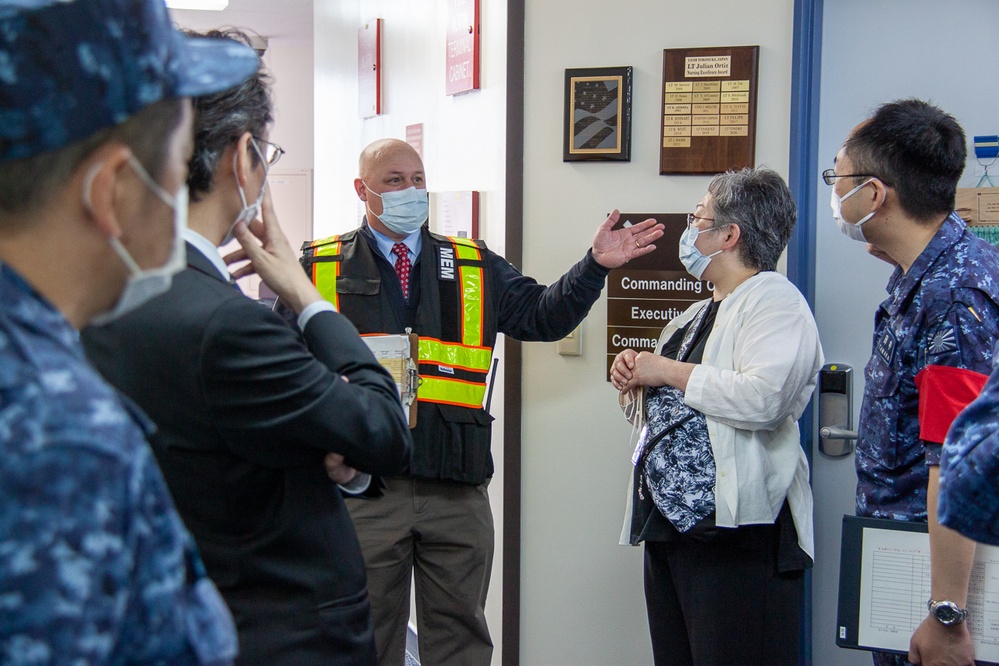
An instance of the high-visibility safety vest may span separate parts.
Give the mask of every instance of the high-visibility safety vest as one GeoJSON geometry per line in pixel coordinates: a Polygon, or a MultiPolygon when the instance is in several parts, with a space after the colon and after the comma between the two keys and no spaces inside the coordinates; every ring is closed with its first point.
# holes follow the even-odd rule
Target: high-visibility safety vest
{"type": "MultiPolygon", "coordinates": [[[[490,278],[486,263],[484,242],[467,239],[446,237],[423,231],[418,275],[415,270],[410,279],[420,279],[420,298],[413,332],[419,336],[418,369],[421,380],[417,396],[417,420],[410,474],[420,478],[444,479],[476,484],[484,482],[493,472],[490,443],[492,417],[482,408],[496,335],[490,278]]],[[[381,287],[382,273],[369,243],[356,231],[304,243],[302,263],[319,291],[363,333],[403,333],[389,298],[381,287]]]]}

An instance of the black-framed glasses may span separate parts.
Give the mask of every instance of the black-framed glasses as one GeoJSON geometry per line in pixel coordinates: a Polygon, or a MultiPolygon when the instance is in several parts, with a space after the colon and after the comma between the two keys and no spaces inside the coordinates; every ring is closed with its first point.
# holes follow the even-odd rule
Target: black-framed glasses
{"type": "Polygon", "coordinates": [[[836,174],[834,169],[827,169],[822,172],[822,177],[826,185],[833,186],[836,178],[842,178],[851,177],[860,178],[864,177],[868,178],[877,177],[870,174],[836,174]]]}
{"type": "Polygon", "coordinates": [[[693,225],[695,221],[700,220],[714,222],[715,220],[714,218],[710,218],[702,217],[698,216],[693,213],[687,213],[687,226],[689,227],[693,225]]]}
{"type": "Polygon", "coordinates": [[[274,143],[255,137],[254,139],[262,150],[264,160],[268,167],[270,167],[277,163],[281,157],[286,152],[280,146],[274,143]]]}

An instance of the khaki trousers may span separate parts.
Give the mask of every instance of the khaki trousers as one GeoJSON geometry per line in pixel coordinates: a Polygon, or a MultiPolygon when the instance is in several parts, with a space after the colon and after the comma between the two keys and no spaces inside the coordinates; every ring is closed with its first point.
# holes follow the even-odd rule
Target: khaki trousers
{"type": "Polygon", "coordinates": [[[415,576],[416,607],[420,660],[423,666],[486,666],[490,664],[493,648],[484,614],[494,547],[494,528],[486,485],[476,486],[445,482],[400,478],[387,479],[384,497],[374,499],[347,498],[347,502],[364,555],[379,664],[383,666],[403,666],[407,624],[409,618],[411,579],[415,576]]]}

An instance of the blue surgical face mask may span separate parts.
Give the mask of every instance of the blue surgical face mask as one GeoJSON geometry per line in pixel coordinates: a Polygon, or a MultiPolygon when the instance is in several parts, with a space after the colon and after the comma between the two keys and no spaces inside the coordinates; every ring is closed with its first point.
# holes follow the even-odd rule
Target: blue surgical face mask
{"type": "Polygon", "coordinates": [[[421,228],[428,218],[429,204],[427,190],[411,187],[397,191],[390,191],[380,194],[372,190],[362,181],[368,192],[377,196],[382,200],[383,213],[377,216],[378,220],[390,230],[398,234],[407,236],[421,228]]]}
{"type": "MultiPolygon", "coordinates": [[[[186,267],[186,255],[183,231],[187,225],[188,199],[188,189],[185,184],[172,198],[150,175],[134,157],[128,162],[145,184],[165,203],[173,209],[174,235],[171,253],[165,264],[160,267],[142,270],[117,238],[109,238],[112,248],[129,270],[129,275],[123,291],[115,305],[112,309],[93,318],[90,323],[99,326],[110,322],[137,308],[152,299],[168,291],[172,283],[172,277],[186,267]]],[[[90,190],[93,178],[97,172],[96,167],[89,176],[83,191],[84,203],[90,209],[90,190]]]]}
{"type": "Polygon", "coordinates": [[[679,259],[689,273],[699,281],[712,258],[723,251],[719,250],[709,255],[705,255],[694,245],[699,234],[717,231],[721,227],[713,227],[703,231],[693,226],[688,226],[681,236],[679,243],[679,259]]]}

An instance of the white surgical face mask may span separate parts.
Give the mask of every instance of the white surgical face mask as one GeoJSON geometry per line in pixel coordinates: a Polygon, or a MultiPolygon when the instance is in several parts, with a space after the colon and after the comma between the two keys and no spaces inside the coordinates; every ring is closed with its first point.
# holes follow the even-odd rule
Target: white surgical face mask
{"type": "Polygon", "coordinates": [[[691,225],[681,235],[679,243],[679,259],[689,273],[696,279],[700,280],[712,257],[723,252],[719,250],[709,255],[705,255],[694,245],[699,234],[717,231],[721,227],[713,227],[703,231],[691,225]]]}
{"type": "MultiPolygon", "coordinates": [[[[255,142],[251,137],[250,144],[264,166],[264,177],[258,197],[253,204],[248,205],[244,190],[240,184],[237,176],[237,187],[243,208],[230,226],[219,246],[224,246],[234,239],[234,227],[241,222],[248,224],[257,218],[260,213],[262,201],[266,187],[267,178],[269,171],[269,165],[255,142]]],[[[235,174],[237,167],[237,155],[234,153],[233,168],[235,174]]]]}
{"type": "MultiPolygon", "coordinates": [[[[124,290],[112,310],[94,317],[90,323],[99,326],[110,322],[137,308],[152,299],[168,291],[172,283],[172,277],[186,267],[185,243],[182,232],[187,227],[188,189],[185,184],[173,198],[153,179],[133,156],[129,161],[130,165],[144,183],[165,203],[173,209],[174,234],[171,254],[161,267],[142,270],[117,238],[108,239],[112,248],[129,270],[129,274],[124,290]]],[[[84,204],[90,209],[90,187],[98,169],[94,168],[84,187],[84,204]]]]}
{"type": "Polygon", "coordinates": [[[429,206],[427,190],[410,187],[402,190],[385,192],[381,194],[373,191],[362,181],[367,191],[379,197],[382,201],[383,212],[376,217],[389,229],[398,234],[407,236],[418,230],[428,218],[429,206]]]}
{"type": "Polygon", "coordinates": [[[850,224],[843,219],[841,209],[842,202],[849,198],[865,186],[875,180],[871,178],[851,190],[841,198],[836,193],[834,186],[831,190],[831,199],[830,203],[833,215],[839,229],[843,234],[854,240],[865,242],[867,241],[862,226],[876,214],[877,208],[854,224],[850,224]]]}

